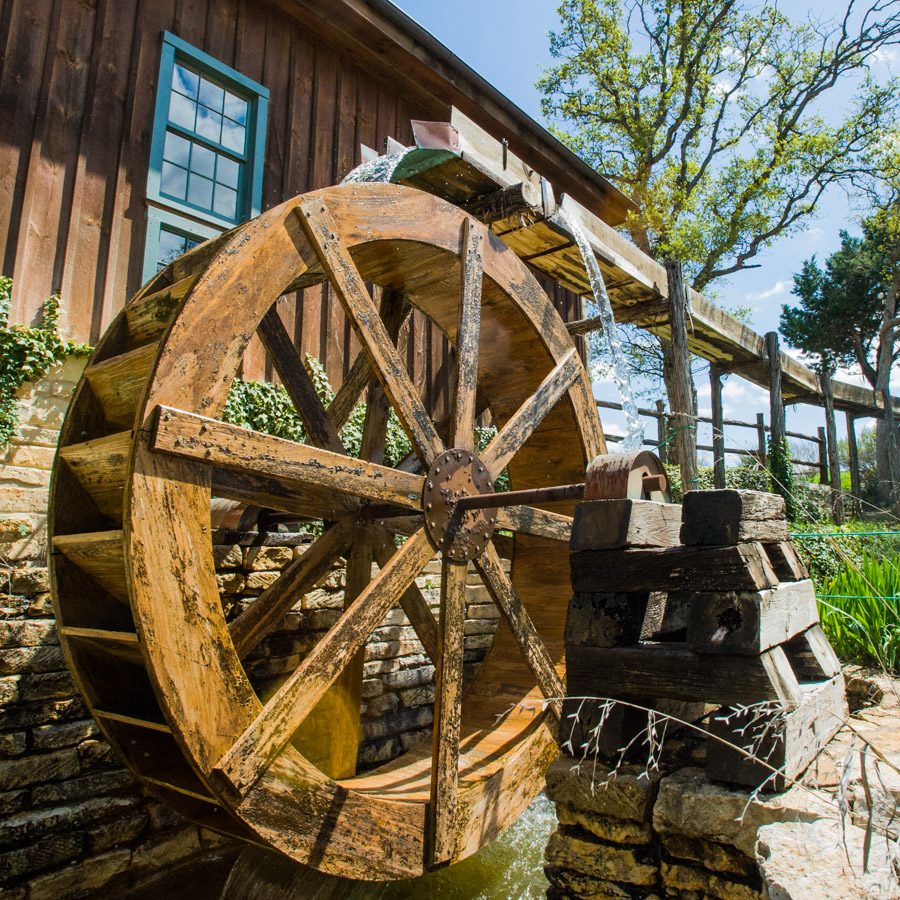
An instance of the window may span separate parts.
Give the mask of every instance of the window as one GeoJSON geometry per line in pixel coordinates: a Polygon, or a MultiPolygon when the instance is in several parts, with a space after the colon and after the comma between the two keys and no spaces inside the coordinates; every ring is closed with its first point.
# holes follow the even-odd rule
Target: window
{"type": "Polygon", "coordinates": [[[149,212],[144,264],[145,281],[170,261],[198,243],[259,213],[261,203],[262,175],[268,90],[168,33],[164,33],[147,190],[149,212]]]}

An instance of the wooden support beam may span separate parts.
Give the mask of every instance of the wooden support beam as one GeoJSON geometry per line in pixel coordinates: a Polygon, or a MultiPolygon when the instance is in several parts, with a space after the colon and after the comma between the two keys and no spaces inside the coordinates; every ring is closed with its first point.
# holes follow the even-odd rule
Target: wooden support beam
{"type": "Polygon", "coordinates": [[[756,417],[757,442],[758,446],[757,448],[758,460],[764,468],[767,464],[767,447],[765,418],[763,413],[758,413],[756,417]]]}
{"type": "Polygon", "coordinates": [[[770,418],[771,435],[774,443],[785,440],[785,417],[782,393],[782,363],[777,332],[768,332],[765,337],[769,374],[770,418]]]}
{"type": "Polygon", "coordinates": [[[830,479],[832,517],[835,524],[840,525],[844,523],[845,519],[841,480],[840,464],[838,448],[831,376],[824,374],[819,377],[825,402],[826,429],[830,479]]]}
{"type": "Polygon", "coordinates": [[[482,248],[483,235],[472,219],[466,218],[463,224],[460,255],[462,265],[457,336],[456,359],[457,368],[456,391],[450,442],[452,446],[475,451],[475,431],[482,292],[483,263],[482,248]]]}
{"type": "Polygon", "coordinates": [[[788,540],[789,535],[784,498],[778,495],[759,491],[733,489],[695,492],[685,497],[682,510],[681,542],[686,545],[720,545],[739,544],[756,541],[775,543],[788,540]]]}
{"type": "Polygon", "coordinates": [[[826,432],[824,427],[817,428],[818,442],[818,463],[820,484],[825,485],[829,483],[829,473],[826,432]]]}
{"type": "Polygon", "coordinates": [[[850,412],[845,413],[848,442],[849,463],[853,512],[857,514],[861,511],[861,501],[862,493],[858,449],[855,428],[855,418],[850,412]]]}
{"type": "Polygon", "coordinates": [[[713,472],[714,476],[714,487],[718,489],[724,489],[726,485],[725,458],[724,419],[723,413],[721,373],[715,362],[710,364],[710,374],[712,419],[713,472]]]}
{"type": "Polygon", "coordinates": [[[656,400],[657,422],[657,443],[656,452],[664,466],[668,461],[667,424],[667,420],[665,414],[665,402],[661,399],[656,400]]]}
{"type": "Polygon", "coordinates": [[[682,506],[643,500],[619,498],[583,502],[576,505],[570,547],[573,551],[622,549],[634,547],[671,547],[680,545],[679,533],[681,528],[682,506]]]}
{"type": "Polygon", "coordinates": [[[686,318],[686,308],[687,298],[682,265],[679,261],[668,261],[665,265],[668,287],[669,321],[674,362],[674,368],[670,390],[670,403],[672,407],[672,425],[675,430],[674,442],[677,446],[682,485],[685,492],[695,489],[698,476],[696,449],[696,431],[686,318]]]}

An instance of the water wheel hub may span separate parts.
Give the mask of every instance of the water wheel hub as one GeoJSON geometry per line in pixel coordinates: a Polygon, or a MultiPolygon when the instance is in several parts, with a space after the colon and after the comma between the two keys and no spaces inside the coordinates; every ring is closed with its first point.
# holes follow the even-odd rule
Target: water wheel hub
{"type": "Polygon", "coordinates": [[[438,456],[428,471],[423,494],[423,507],[426,531],[433,545],[451,559],[458,562],[469,561],[480,555],[492,535],[496,521],[496,510],[475,508],[457,511],[456,506],[463,497],[493,493],[493,487],[488,469],[479,458],[470,451],[462,449],[451,449],[438,456]]]}

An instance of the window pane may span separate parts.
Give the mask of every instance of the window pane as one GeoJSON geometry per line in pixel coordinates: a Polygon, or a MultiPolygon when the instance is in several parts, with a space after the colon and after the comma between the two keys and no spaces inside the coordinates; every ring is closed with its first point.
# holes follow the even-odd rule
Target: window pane
{"type": "Polygon", "coordinates": [[[245,147],[245,128],[234,123],[225,118],[222,130],[221,144],[225,147],[243,155],[245,147]]]}
{"type": "Polygon", "coordinates": [[[237,192],[225,187],[220,184],[216,184],[215,189],[215,200],[213,210],[218,214],[227,217],[231,219],[235,219],[236,212],[237,192]]]}
{"type": "Polygon", "coordinates": [[[226,92],[225,96],[224,111],[225,115],[237,123],[242,125],[246,125],[248,102],[230,93],[226,92]]]}
{"type": "Polygon", "coordinates": [[[176,63],[174,67],[172,87],[173,85],[173,89],[193,99],[197,98],[199,83],[200,81],[199,76],[176,63]]]}
{"type": "Polygon", "coordinates": [[[158,269],[162,269],[185,252],[187,242],[185,237],[169,230],[162,226],[160,229],[158,253],[158,261],[157,265],[158,269]]]}
{"type": "Polygon", "coordinates": [[[190,153],[190,142],[170,131],[167,131],[166,135],[164,151],[164,159],[175,164],[186,168],[188,165],[188,161],[190,153]]]}
{"type": "Polygon", "coordinates": [[[184,200],[187,181],[187,171],[168,162],[164,162],[162,166],[161,177],[161,184],[160,188],[161,192],[180,200],[184,200]]]}
{"type": "Polygon", "coordinates": [[[216,142],[220,142],[221,138],[222,124],[222,115],[212,112],[201,106],[198,110],[196,127],[195,129],[197,134],[203,137],[216,142]]]}
{"type": "Polygon", "coordinates": [[[191,203],[199,207],[206,209],[212,209],[213,182],[192,173],[190,177],[187,200],[191,203]]]}
{"type": "Polygon", "coordinates": [[[205,79],[201,79],[199,95],[200,103],[212,110],[221,113],[223,109],[224,93],[224,89],[205,79]]]}
{"type": "Polygon", "coordinates": [[[235,189],[238,187],[238,182],[240,170],[240,164],[220,154],[219,153],[216,172],[216,181],[228,187],[235,189]]]}
{"type": "Polygon", "coordinates": [[[211,150],[195,143],[192,147],[190,170],[210,178],[214,175],[215,168],[216,154],[211,150]]]}
{"type": "Polygon", "coordinates": [[[170,96],[169,113],[169,120],[174,123],[190,130],[194,130],[195,125],[196,105],[193,101],[189,100],[178,93],[173,91],[170,96]]]}

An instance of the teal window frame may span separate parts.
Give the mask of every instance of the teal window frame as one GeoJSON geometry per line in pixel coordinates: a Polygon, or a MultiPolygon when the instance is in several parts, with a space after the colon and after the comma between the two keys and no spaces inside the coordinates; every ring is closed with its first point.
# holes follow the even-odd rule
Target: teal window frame
{"type": "MultiPolygon", "coordinates": [[[[163,35],[157,93],[154,115],[146,193],[148,204],[147,233],[144,258],[144,279],[155,275],[161,227],[165,225],[184,234],[204,240],[259,214],[261,210],[266,128],[269,90],[167,31],[163,35]],[[248,145],[241,164],[237,204],[234,219],[161,193],[162,166],[167,130],[182,133],[177,125],[169,124],[169,107],[175,63],[181,64],[248,102],[246,133],[248,145]]],[[[204,139],[185,129],[182,135],[190,140],[203,143],[204,139]]],[[[208,145],[215,150],[219,145],[209,140],[208,145]]]]}

